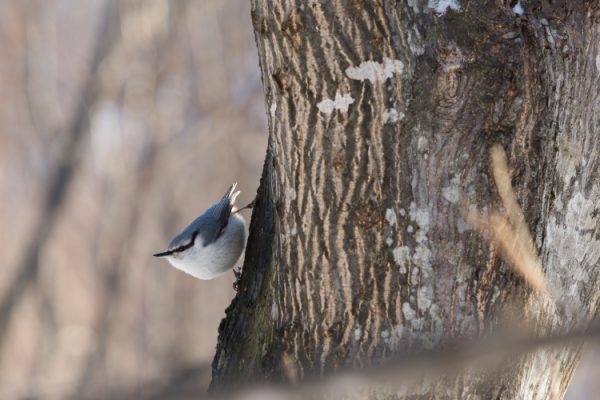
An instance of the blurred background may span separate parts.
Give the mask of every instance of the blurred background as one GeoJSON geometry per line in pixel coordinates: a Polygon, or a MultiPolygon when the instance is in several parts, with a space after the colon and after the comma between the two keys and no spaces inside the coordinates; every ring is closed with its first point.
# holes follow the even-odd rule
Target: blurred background
{"type": "Polygon", "coordinates": [[[150,255],[164,248],[173,236],[223,194],[234,180],[242,191],[238,201],[242,206],[252,200],[258,186],[267,143],[266,117],[256,50],[247,0],[166,1],[162,0],[17,0],[0,2],[0,86],[3,99],[0,108],[0,237],[2,259],[0,274],[0,399],[43,398],[167,398],[176,385],[178,392],[189,383],[191,392],[208,384],[218,325],[234,294],[232,272],[212,281],[195,280],[150,255]]]}
{"type": "MultiPolygon", "coordinates": [[[[0,399],[94,399],[191,398],[207,387],[219,323],[234,294],[232,273],[208,282],[193,279],[150,255],[166,246],[171,238],[237,181],[242,192],[238,203],[247,204],[256,193],[267,143],[266,117],[248,0],[13,0],[0,1],[0,85],[3,100],[0,109],[0,238],[2,259],[0,270],[0,399]]],[[[591,357],[579,369],[568,399],[591,399],[597,374],[591,357]]]]}

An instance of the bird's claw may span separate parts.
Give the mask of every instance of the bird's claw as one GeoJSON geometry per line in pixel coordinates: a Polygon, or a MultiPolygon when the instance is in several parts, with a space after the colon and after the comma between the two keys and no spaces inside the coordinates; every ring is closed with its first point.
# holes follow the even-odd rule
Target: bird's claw
{"type": "Polygon", "coordinates": [[[238,291],[241,280],[241,267],[234,266],[233,268],[233,272],[235,277],[235,280],[233,284],[233,287],[235,291],[238,291]]]}

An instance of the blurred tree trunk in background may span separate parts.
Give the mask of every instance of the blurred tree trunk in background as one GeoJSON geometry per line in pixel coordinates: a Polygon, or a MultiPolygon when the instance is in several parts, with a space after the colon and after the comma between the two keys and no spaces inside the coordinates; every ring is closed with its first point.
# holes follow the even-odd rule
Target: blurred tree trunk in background
{"type": "MultiPolygon", "coordinates": [[[[219,343],[213,365],[213,389],[285,378],[284,358],[302,378],[347,366],[360,366],[402,350],[434,347],[446,339],[483,333],[499,323],[501,310],[512,309],[540,333],[552,328],[568,328],[594,317],[598,307],[598,263],[600,256],[600,53],[600,6],[597,1],[524,1],[524,15],[509,0],[481,1],[390,0],[356,1],[252,0],[252,18],[259,52],[270,127],[270,140],[249,239],[240,289],[221,325],[219,343]],[[465,223],[461,209],[468,204],[487,211],[501,208],[489,170],[489,148],[498,142],[507,150],[513,185],[560,307],[555,308],[537,296],[498,259],[497,252],[465,223]]],[[[579,349],[539,351],[516,361],[510,371],[490,377],[465,373],[460,380],[425,385],[414,392],[428,397],[542,399],[563,395],[579,358],[579,349]]]]}

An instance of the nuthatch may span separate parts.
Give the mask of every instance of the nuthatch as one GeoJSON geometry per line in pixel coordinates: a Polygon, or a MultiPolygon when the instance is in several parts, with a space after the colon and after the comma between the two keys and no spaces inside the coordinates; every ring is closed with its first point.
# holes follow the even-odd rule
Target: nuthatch
{"type": "MultiPolygon", "coordinates": [[[[234,206],[235,199],[239,195],[239,191],[235,192],[236,184],[235,182],[220,200],[209,208],[171,241],[166,251],[154,254],[155,257],[165,257],[172,266],[193,276],[200,279],[210,280],[222,274],[233,267],[244,249],[246,237],[244,219],[237,212],[234,206]]],[[[243,208],[250,208],[252,204],[243,208]]]]}

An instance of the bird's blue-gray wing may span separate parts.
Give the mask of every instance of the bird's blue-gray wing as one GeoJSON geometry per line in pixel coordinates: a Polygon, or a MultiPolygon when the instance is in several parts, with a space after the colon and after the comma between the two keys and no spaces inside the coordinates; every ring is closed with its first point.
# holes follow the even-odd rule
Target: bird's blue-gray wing
{"type": "Polygon", "coordinates": [[[228,223],[235,200],[240,191],[236,192],[235,193],[236,183],[234,183],[223,196],[221,200],[213,205],[200,217],[191,225],[197,225],[190,231],[197,231],[202,240],[203,245],[205,246],[216,241],[223,233],[228,223]]]}
{"type": "Polygon", "coordinates": [[[178,235],[173,239],[169,246],[170,249],[185,247],[191,247],[196,239],[200,237],[204,246],[214,242],[222,235],[228,223],[235,200],[240,191],[235,192],[236,182],[226,192],[219,202],[215,203],[200,216],[196,219],[178,235]]]}

